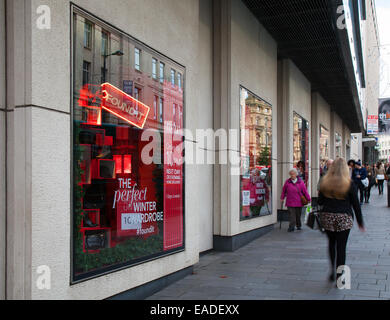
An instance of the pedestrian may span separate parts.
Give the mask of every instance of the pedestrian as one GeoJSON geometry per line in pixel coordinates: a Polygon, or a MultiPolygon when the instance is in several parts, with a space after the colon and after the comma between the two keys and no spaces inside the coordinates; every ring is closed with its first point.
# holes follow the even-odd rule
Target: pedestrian
{"type": "Polygon", "coordinates": [[[365,203],[369,204],[371,188],[375,185],[375,173],[373,169],[370,165],[367,165],[366,168],[367,173],[367,177],[369,181],[369,185],[368,186],[365,190],[364,193],[364,197],[365,203]]]}
{"type": "Polygon", "coordinates": [[[378,185],[379,195],[383,195],[383,185],[385,178],[385,176],[386,172],[384,166],[380,161],[377,165],[377,167],[375,170],[375,177],[378,185]]]}
{"type": "Polygon", "coordinates": [[[355,160],[352,160],[352,159],[348,161],[349,173],[350,176],[353,182],[353,174],[355,167],[355,160]]]}
{"type": "Polygon", "coordinates": [[[365,168],[363,167],[362,166],[360,161],[359,161],[355,163],[355,168],[353,171],[352,176],[355,183],[359,191],[360,197],[360,205],[364,204],[363,203],[364,197],[364,191],[366,187],[363,182],[367,177],[367,172],[365,168]]]}
{"type": "Polygon", "coordinates": [[[284,199],[286,199],[286,206],[288,209],[290,217],[290,222],[288,232],[293,232],[295,229],[295,225],[297,228],[297,230],[301,230],[302,225],[301,221],[301,217],[302,209],[305,206],[302,202],[302,195],[306,198],[307,202],[311,202],[311,199],[306,188],[304,181],[298,177],[298,171],[294,168],[289,171],[290,178],[285,181],[282,192],[281,197],[282,206],[283,208],[284,199]]]}
{"type": "Polygon", "coordinates": [[[349,175],[349,170],[346,161],[342,157],[335,160],[328,173],[321,182],[319,197],[318,201],[323,207],[320,215],[320,219],[322,226],[326,231],[329,244],[328,248],[331,265],[331,272],[329,278],[330,282],[336,280],[336,274],[338,279],[342,273],[339,267],[345,265],[346,257],[346,247],[350,231],[353,225],[353,216],[355,215],[360,230],[364,232],[365,230],[356,187],[349,175]]]}
{"type": "Polygon", "coordinates": [[[298,161],[296,168],[298,173],[298,177],[302,179],[304,182],[305,180],[305,165],[303,161],[298,161]]]}

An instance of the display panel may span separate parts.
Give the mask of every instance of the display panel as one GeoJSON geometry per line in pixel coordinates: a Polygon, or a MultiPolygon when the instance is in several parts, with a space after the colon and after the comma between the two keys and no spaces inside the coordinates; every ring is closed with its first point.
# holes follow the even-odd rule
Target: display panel
{"type": "Polygon", "coordinates": [[[305,182],[306,186],[308,186],[309,172],[309,122],[299,115],[294,112],[293,121],[293,159],[294,165],[298,172],[298,176],[305,182]]]}
{"type": "Polygon", "coordinates": [[[241,142],[240,173],[240,220],[243,220],[272,214],[271,200],[272,182],[272,106],[242,87],[240,89],[240,138],[241,142]]]}
{"type": "Polygon", "coordinates": [[[178,150],[183,141],[184,109],[184,96],[183,85],[185,68],[101,21],[75,9],[73,16],[73,106],[72,115],[73,137],[73,240],[72,281],[76,282],[184,249],[184,181],[183,148],[178,150]],[[157,78],[157,63],[168,67],[160,70],[157,78]],[[155,134],[145,139],[141,137],[146,131],[155,134]],[[175,77],[180,73],[180,81],[172,81],[173,69],[175,77]],[[144,152],[145,147],[153,145],[152,151],[144,152]]]}

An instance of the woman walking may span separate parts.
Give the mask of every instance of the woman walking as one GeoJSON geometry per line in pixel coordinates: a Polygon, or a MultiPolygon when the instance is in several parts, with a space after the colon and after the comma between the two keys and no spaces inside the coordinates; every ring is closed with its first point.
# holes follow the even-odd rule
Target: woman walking
{"type": "Polygon", "coordinates": [[[371,188],[375,185],[375,173],[373,169],[370,165],[367,165],[366,168],[367,172],[367,176],[369,183],[368,187],[365,189],[364,194],[365,203],[369,203],[370,197],[371,188]]]}
{"type": "MultiPolygon", "coordinates": [[[[349,176],[349,170],[346,161],[342,158],[338,158],[333,164],[327,174],[321,182],[318,203],[323,206],[320,216],[321,223],[327,234],[329,243],[329,253],[332,269],[329,280],[334,282],[336,273],[339,267],[345,265],[346,255],[346,247],[349,234],[353,224],[353,210],[361,232],[365,232],[361,209],[357,193],[357,188],[349,176]]],[[[340,277],[341,273],[337,273],[337,278],[340,277]]]]}
{"type": "Polygon", "coordinates": [[[385,174],[386,172],[384,166],[380,161],[377,165],[377,167],[375,170],[375,177],[378,185],[379,195],[382,195],[383,193],[383,185],[385,178],[385,174]]]}
{"type": "Polygon", "coordinates": [[[290,218],[290,222],[288,232],[293,232],[295,229],[295,225],[297,228],[297,230],[301,230],[302,225],[301,222],[301,218],[302,208],[305,206],[302,202],[302,196],[306,198],[307,202],[311,202],[311,198],[307,191],[304,181],[298,177],[298,171],[294,168],[289,171],[290,178],[285,182],[283,188],[281,196],[282,208],[285,197],[286,199],[286,206],[288,209],[290,218]]]}

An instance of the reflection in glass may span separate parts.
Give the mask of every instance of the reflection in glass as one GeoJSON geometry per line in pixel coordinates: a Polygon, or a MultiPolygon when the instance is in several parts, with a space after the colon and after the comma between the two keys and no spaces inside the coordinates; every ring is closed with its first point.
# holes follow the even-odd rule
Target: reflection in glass
{"type": "Polygon", "coordinates": [[[308,185],[309,171],[309,122],[294,112],[293,123],[293,161],[296,168],[298,172],[298,176],[305,182],[306,186],[308,185]]]}
{"type": "Polygon", "coordinates": [[[326,128],[321,125],[320,126],[320,173],[321,177],[323,173],[322,170],[326,166],[326,162],[329,158],[329,132],[326,128]]]}
{"type": "Polygon", "coordinates": [[[240,186],[240,220],[272,214],[271,202],[272,178],[272,170],[271,166],[272,160],[272,106],[241,87],[240,90],[240,133],[241,137],[240,186]]]}
{"type": "Polygon", "coordinates": [[[335,153],[336,157],[341,157],[341,152],[342,138],[340,134],[336,132],[335,135],[335,153]]]}

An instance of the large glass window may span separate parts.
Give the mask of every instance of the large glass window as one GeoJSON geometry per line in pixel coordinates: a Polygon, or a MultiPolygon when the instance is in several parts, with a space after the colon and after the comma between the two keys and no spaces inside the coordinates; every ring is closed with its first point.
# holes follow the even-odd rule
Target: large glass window
{"type": "Polygon", "coordinates": [[[110,73],[109,82],[101,83],[100,75],[104,62],[99,55],[93,55],[84,46],[85,26],[83,13],[74,13],[73,50],[74,61],[72,122],[73,126],[73,225],[72,282],[79,281],[184,249],[184,177],[182,159],[182,152],[176,152],[183,139],[182,132],[173,128],[183,128],[183,118],[176,115],[183,114],[183,91],[172,88],[171,81],[153,81],[152,74],[136,72],[140,63],[131,68],[135,45],[150,62],[154,56],[163,61],[165,65],[180,71],[183,76],[186,70],[180,65],[96,19],[91,17],[91,46],[106,38],[108,50],[106,61],[110,73]],[[141,139],[146,130],[153,133],[153,138],[141,139]],[[101,34],[102,27],[110,33],[109,37],[101,34]],[[146,147],[154,146],[144,153],[146,147]]]}
{"type": "Polygon", "coordinates": [[[336,132],[335,135],[335,156],[337,157],[341,157],[342,139],[342,138],[340,134],[336,132]]]}
{"type": "Polygon", "coordinates": [[[298,172],[298,176],[305,181],[306,186],[308,185],[309,173],[309,122],[299,115],[294,112],[293,121],[293,161],[296,168],[298,172]]]}
{"type": "Polygon", "coordinates": [[[320,173],[322,176],[323,172],[323,169],[326,164],[326,162],[329,158],[329,130],[324,127],[320,124],[320,146],[319,144],[320,152],[320,173]]]}
{"type": "Polygon", "coordinates": [[[240,138],[241,142],[240,179],[240,220],[272,214],[271,202],[272,180],[272,170],[271,166],[272,160],[272,106],[263,100],[242,87],[240,89],[240,138]]]}

